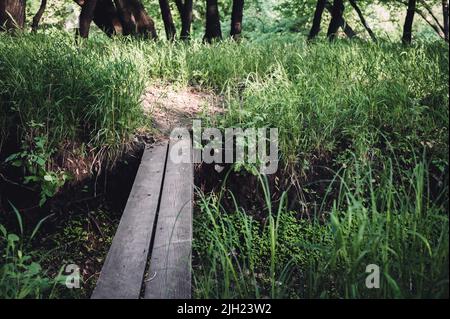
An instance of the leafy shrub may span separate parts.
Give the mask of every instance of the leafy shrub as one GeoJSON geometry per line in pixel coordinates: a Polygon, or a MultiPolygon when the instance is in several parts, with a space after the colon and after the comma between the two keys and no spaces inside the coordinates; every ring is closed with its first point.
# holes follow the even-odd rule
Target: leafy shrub
{"type": "Polygon", "coordinates": [[[16,167],[22,167],[24,170],[24,184],[36,183],[40,188],[40,192],[41,196],[39,204],[42,206],[48,198],[53,197],[69,178],[69,175],[59,169],[55,171],[49,169],[48,164],[51,160],[51,156],[54,152],[54,150],[49,150],[46,146],[47,142],[45,137],[34,137],[33,146],[28,146],[26,143],[22,144],[23,151],[19,153],[15,153],[9,156],[4,162],[16,167]]]}
{"type": "MultiPolygon", "coordinates": [[[[59,285],[65,282],[65,276],[58,276],[54,278],[47,277],[40,264],[35,260],[37,259],[33,251],[27,252],[28,245],[24,239],[23,234],[22,218],[17,210],[13,207],[19,224],[19,228],[22,233],[22,237],[8,231],[4,226],[0,224],[0,298],[7,299],[40,298],[50,298],[54,296],[59,285]]],[[[32,240],[44,220],[41,220],[30,235],[29,240],[32,240]]]]}

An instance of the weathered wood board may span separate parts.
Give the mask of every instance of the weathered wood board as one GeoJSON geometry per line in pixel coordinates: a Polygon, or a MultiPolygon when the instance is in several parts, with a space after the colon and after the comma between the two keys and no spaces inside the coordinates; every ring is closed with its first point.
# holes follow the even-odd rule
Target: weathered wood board
{"type": "Polygon", "coordinates": [[[148,259],[149,252],[162,186],[168,146],[168,142],[163,142],[145,149],[128,201],[103,267],[95,289],[92,295],[92,299],[136,299],[140,297],[143,279],[148,259]]]}
{"type": "MultiPolygon", "coordinates": [[[[184,299],[191,298],[191,260],[192,226],[193,194],[194,189],[192,155],[190,151],[183,153],[182,163],[175,163],[172,158],[168,156],[157,224],[150,262],[149,277],[145,284],[145,298],[152,299],[184,299]]],[[[176,142],[179,148],[181,143],[185,143],[184,149],[190,150],[191,140],[187,138],[176,142]]],[[[171,141],[168,154],[170,155],[175,143],[171,141]]]]}

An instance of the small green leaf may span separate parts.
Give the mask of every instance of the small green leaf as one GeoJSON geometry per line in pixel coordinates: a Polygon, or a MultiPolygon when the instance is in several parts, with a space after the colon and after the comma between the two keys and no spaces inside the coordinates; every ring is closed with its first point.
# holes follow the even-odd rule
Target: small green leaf
{"type": "Polygon", "coordinates": [[[22,165],[22,161],[20,160],[16,160],[12,162],[11,161],[11,165],[15,167],[21,167],[22,165]]]}
{"type": "Polygon", "coordinates": [[[23,225],[22,218],[19,211],[18,210],[10,201],[9,203],[13,210],[16,216],[18,223],[21,234],[23,235],[23,225]]]}
{"type": "Polygon", "coordinates": [[[38,263],[35,262],[31,263],[28,267],[28,271],[30,275],[34,275],[39,273],[40,272],[42,268],[41,267],[38,263]]]}
{"type": "Polygon", "coordinates": [[[20,240],[20,238],[15,234],[9,234],[7,238],[9,242],[16,242],[20,240]]]}
{"type": "Polygon", "coordinates": [[[45,203],[47,201],[47,197],[44,195],[42,195],[39,202],[39,206],[42,207],[45,203]]]}
{"type": "Polygon", "coordinates": [[[43,166],[45,165],[45,160],[43,158],[39,157],[37,157],[36,162],[38,165],[43,166]]]}
{"type": "Polygon", "coordinates": [[[20,155],[19,153],[15,153],[6,158],[4,162],[6,163],[14,160],[18,158],[20,155]]]}
{"type": "Polygon", "coordinates": [[[6,228],[2,225],[0,223],[0,231],[3,235],[5,237],[7,236],[7,232],[6,228]]]}

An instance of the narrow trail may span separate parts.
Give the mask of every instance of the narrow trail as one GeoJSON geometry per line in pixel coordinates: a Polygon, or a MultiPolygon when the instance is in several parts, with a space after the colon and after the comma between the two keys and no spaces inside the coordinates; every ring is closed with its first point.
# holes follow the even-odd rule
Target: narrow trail
{"type": "Polygon", "coordinates": [[[192,138],[179,138],[176,143],[169,139],[171,131],[176,127],[191,128],[193,119],[210,115],[218,110],[218,99],[214,94],[197,90],[191,87],[177,89],[172,86],[152,86],[147,88],[143,98],[142,107],[152,121],[154,143],[145,147],[129,197],[107,255],[91,298],[96,299],[137,299],[141,298],[152,299],[190,299],[192,295],[192,252],[194,189],[194,166],[190,152],[184,152],[182,162],[175,161],[170,157],[171,151],[179,142],[185,148],[192,149],[192,138]]]}
{"type": "Polygon", "coordinates": [[[142,103],[144,111],[152,118],[152,126],[155,130],[154,135],[155,140],[163,140],[168,138],[172,130],[177,127],[182,127],[191,129],[193,120],[202,116],[210,116],[219,113],[223,110],[220,97],[210,92],[200,90],[194,87],[189,87],[179,88],[169,85],[152,85],[147,88],[142,103]]]}

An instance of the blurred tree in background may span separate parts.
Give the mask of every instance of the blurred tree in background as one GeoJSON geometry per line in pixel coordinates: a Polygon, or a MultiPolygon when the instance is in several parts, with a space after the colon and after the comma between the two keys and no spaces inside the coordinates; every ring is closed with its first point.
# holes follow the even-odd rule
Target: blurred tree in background
{"type": "MultiPolygon", "coordinates": [[[[344,9],[341,23],[339,16],[337,20],[341,25],[335,36],[347,35],[370,39],[374,39],[378,36],[398,40],[411,32],[412,37],[435,38],[439,37],[448,39],[448,0],[343,0],[344,9]],[[409,19],[406,19],[408,4],[412,5],[410,11],[409,19]],[[410,23],[412,27],[411,31],[404,31],[405,25],[407,30],[410,23]]],[[[319,37],[325,36],[331,20],[331,16],[334,0],[246,0],[244,4],[244,10],[242,26],[243,36],[255,40],[264,40],[264,34],[300,34],[306,37],[310,32],[314,17],[321,17],[320,29],[314,29],[319,37]],[[325,7],[319,16],[316,9],[321,2],[325,7]]],[[[157,32],[160,38],[164,38],[165,28],[161,13],[169,10],[173,22],[174,30],[182,38],[186,39],[190,37],[201,38],[205,36],[206,16],[206,0],[141,0],[142,4],[150,17],[154,20],[157,32]],[[181,18],[186,7],[188,16],[181,18]]],[[[40,22],[40,28],[47,32],[53,28],[72,30],[77,28],[79,23],[80,7],[74,0],[48,0],[40,22]]],[[[217,0],[221,33],[228,36],[230,34],[233,0],[217,0]]],[[[33,17],[38,11],[42,0],[26,0],[26,25],[31,26],[33,17]]],[[[16,0],[1,0],[0,3],[8,3],[16,0]]],[[[173,36],[169,34],[168,38],[172,40],[173,36]]],[[[82,3],[86,0],[76,0],[82,3]]],[[[100,31],[94,27],[94,32],[100,31]]]]}

